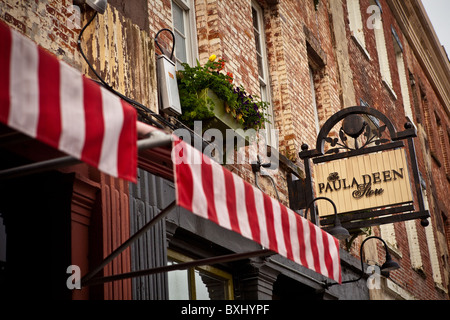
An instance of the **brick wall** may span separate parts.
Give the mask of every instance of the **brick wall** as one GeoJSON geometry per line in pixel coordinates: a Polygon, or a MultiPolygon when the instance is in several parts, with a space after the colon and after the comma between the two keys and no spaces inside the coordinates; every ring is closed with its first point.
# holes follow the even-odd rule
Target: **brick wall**
{"type": "MultiPolygon", "coordinates": [[[[390,71],[392,79],[392,91],[383,83],[378,65],[379,61],[374,32],[364,22],[365,48],[368,56],[354,38],[349,37],[349,60],[353,78],[353,83],[357,102],[361,99],[390,117],[398,130],[402,130],[406,120],[398,69],[395,55],[394,42],[391,28],[395,29],[403,46],[403,53],[406,66],[407,78],[409,82],[409,72],[413,75],[417,86],[422,86],[419,91],[408,85],[409,99],[416,105],[412,107],[415,117],[414,121],[418,128],[419,138],[415,139],[417,156],[419,168],[427,185],[428,200],[433,223],[429,228],[434,228],[436,251],[441,260],[440,267],[444,290],[448,289],[448,248],[444,230],[441,212],[447,212],[450,204],[444,195],[448,192],[449,182],[446,177],[444,166],[439,165],[440,160],[445,161],[445,157],[439,147],[440,143],[438,135],[435,129],[437,125],[434,114],[438,114],[443,127],[449,127],[448,117],[443,114],[443,107],[427,78],[426,73],[414,53],[390,9],[388,2],[381,0],[384,33],[390,71]],[[420,91],[427,96],[425,101],[420,95],[420,91]],[[436,150],[433,155],[432,149],[436,150]]],[[[435,289],[435,284],[433,280],[430,253],[424,228],[416,220],[417,235],[423,262],[424,273],[414,271],[411,265],[406,228],[404,223],[398,223],[394,225],[399,257],[402,269],[392,274],[392,280],[417,299],[440,299],[448,294],[435,289]]],[[[363,21],[369,18],[371,14],[366,14],[366,9],[374,2],[367,0],[360,0],[363,21]]],[[[383,259],[384,252],[379,252],[379,257],[383,259]]],[[[351,34],[347,23],[347,35],[351,34]]],[[[447,141],[443,138],[444,143],[449,145],[447,141]]],[[[375,234],[379,232],[374,228],[375,234]]]]}
{"type": "MultiPolygon", "coordinates": [[[[440,265],[444,288],[448,285],[448,257],[450,200],[446,196],[449,188],[448,155],[450,119],[443,109],[442,102],[422,65],[394,17],[387,0],[380,0],[383,11],[383,24],[392,83],[391,90],[381,80],[375,34],[365,23],[369,16],[365,10],[374,1],[360,0],[365,40],[365,48],[351,37],[346,1],[341,0],[342,8],[334,2],[321,0],[316,11],[313,0],[285,0],[275,1],[259,0],[264,12],[272,101],[274,113],[273,123],[279,131],[279,153],[302,167],[297,155],[303,142],[314,148],[317,134],[315,124],[309,73],[309,64],[314,68],[314,82],[320,125],[342,108],[360,104],[360,99],[389,116],[400,131],[406,122],[403,100],[391,31],[391,26],[395,29],[403,45],[406,72],[414,79],[408,89],[419,137],[415,140],[419,167],[426,184],[438,258],[442,261],[440,265]],[[439,135],[434,129],[439,124],[443,128],[439,135]]],[[[250,93],[258,95],[259,89],[255,42],[253,38],[251,0],[195,0],[199,60],[203,64],[212,53],[228,61],[227,70],[233,73],[237,85],[242,84],[250,93]]],[[[0,18],[62,59],[81,70],[83,65],[76,47],[79,26],[67,27],[72,15],[67,9],[73,2],[68,0],[27,1],[0,0],[0,18]]],[[[411,265],[406,227],[402,222],[394,225],[401,270],[392,274],[392,281],[418,299],[436,299],[449,296],[435,289],[425,230],[415,221],[423,264],[423,274],[414,271],[411,265]]],[[[136,86],[145,85],[142,75],[135,79],[128,64],[126,73],[114,68],[119,59],[112,55],[110,60],[99,60],[97,65],[108,77],[127,93],[140,97],[153,109],[157,108],[155,91],[133,92],[136,86]],[[131,83],[124,81],[133,78],[131,83]]],[[[148,12],[148,36],[133,30],[149,44],[159,30],[172,27],[171,0],[154,0],[145,2],[148,12]]],[[[282,165],[280,169],[273,172],[282,201],[287,204],[286,166],[282,165]]],[[[255,182],[250,164],[242,166],[228,166],[251,184],[255,182]]],[[[266,192],[274,197],[274,192],[268,180],[263,177],[260,182],[266,192]]],[[[171,39],[166,35],[161,35],[161,41],[166,49],[170,49],[171,39]]],[[[361,238],[352,245],[351,253],[357,255],[361,238]]],[[[114,24],[118,15],[108,15],[102,18],[114,24]]],[[[96,35],[91,40],[99,36],[99,27],[87,33],[96,35]]],[[[381,262],[384,258],[382,250],[378,245],[378,257],[381,262]]],[[[110,29],[107,33],[113,38],[116,31],[110,29]]],[[[373,234],[380,235],[379,228],[373,228],[373,234]]],[[[150,49],[149,60],[155,54],[150,49]]],[[[86,22],[83,15],[81,24],[86,22]]],[[[141,55],[132,59],[142,59],[141,55]]]]}
{"type": "MultiPolygon", "coordinates": [[[[405,69],[408,77],[410,72],[421,81],[423,91],[427,93],[431,117],[415,113],[416,118],[433,120],[437,111],[443,128],[449,128],[448,118],[441,111],[440,102],[434,93],[433,89],[395,19],[386,0],[380,1],[383,11],[383,28],[392,83],[390,87],[382,81],[374,30],[369,29],[366,22],[370,15],[365,11],[374,1],[360,0],[365,40],[364,48],[351,36],[346,1],[342,1],[342,16],[331,16],[329,1],[320,1],[317,12],[314,7],[314,1],[303,0],[299,1],[281,1],[274,5],[272,1],[258,1],[264,11],[266,39],[275,127],[279,130],[279,152],[300,165],[297,155],[303,142],[314,147],[317,134],[315,124],[309,74],[309,64],[314,68],[314,82],[320,125],[333,114],[342,108],[360,104],[360,99],[389,116],[398,130],[402,130],[406,120],[402,92],[398,71],[391,26],[395,29],[404,48],[405,69]],[[340,28],[345,31],[344,38],[336,33],[340,28]],[[344,45],[348,55],[339,56],[344,45]],[[342,78],[346,81],[345,86],[341,85],[342,78]]],[[[258,93],[258,75],[252,27],[251,0],[196,0],[195,4],[197,24],[199,57],[201,63],[205,62],[212,53],[227,60],[227,71],[233,72],[236,84],[243,84],[253,95],[258,93]]],[[[418,241],[424,263],[423,270],[427,276],[413,270],[409,255],[409,246],[405,224],[400,222],[394,226],[396,245],[402,270],[392,274],[392,281],[411,296],[420,299],[442,297],[441,293],[435,290],[425,232],[419,222],[415,221],[418,241]]],[[[436,211],[437,205],[447,213],[449,204],[442,196],[449,185],[444,170],[434,158],[446,159],[444,154],[431,155],[427,146],[429,138],[423,124],[418,122],[419,139],[416,139],[419,167],[431,193],[429,197],[431,211],[436,211]]],[[[149,7],[151,31],[171,24],[170,11],[170,1],[156,1],[149,7]],[[156,6],[158,14],[154,19],[156,6]]],[[[287,198],[286,191],[285,170],[278,170],[274,175],[284,202],[287,198]]],[[[254,178],[249,166],[228,166],[232,170],[248,181],[254,184],[254,178]]],[[[432,213],[436,234],[444,234],[441,214],[432,213]]],[[[448,256],[447,245],[442,245],[438,235],[436,239],[438,253],[445,261],[448,256]]],[[[414,95],[413,87],[408,89],[410,101],[420,103],[422,97],[414,95]]],[[[274,196],[269,183],[261,179],[262,189],[274,196]]],[[[356,240],[350,251],[358,256],[360,240],[356,240]]],[[[380,262],[385,258],[382,248],[377,245],[380,262]]],[[[448,265],[444,263],[441,273],[448,273],[448,265]]],[[[379,228],[373,228],[373,234],[380,234],[379,228]]],[[[386,286],[392,288],[397,288],[395,284],[386,286]]],[[[436,140],[434,145],[439,146],[440,141],[436,140]]],[[[423,110],[423,106],[419,105],[417,110],[423,110]]],[[[447,143],[448,136],[441,140],[447,143]]],[[[433,138],[439,139],[436,133],[433,138]]]]}
{"type": "Polygon", "coordinates": [[[40,45],[68,63],[79,67],[79,55],[77,51],[77,39],[80,27],[76,19],[76,11],[72,11],[72,1],[66,0],[26,1],[18,1],[0,0],[0,18],[14,28],[27,36],[40,45]]]}

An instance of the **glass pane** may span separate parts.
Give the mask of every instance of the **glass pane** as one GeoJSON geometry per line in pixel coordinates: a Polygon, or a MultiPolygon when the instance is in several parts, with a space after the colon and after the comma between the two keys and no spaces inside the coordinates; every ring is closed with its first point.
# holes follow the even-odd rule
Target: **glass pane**
{"type": "Polygon", "coordinates": [[[182,33],[184,36],[185,32],[185,27],[184,14],[184,10],[178,6],[175,2],[172,2],[173,20],[173,24],[175,29],[182,33]]]}
{"type": "Polygon", "coordinates": [[[260,97],[262,101],[267,101],[267,88],[265,84],[261,84],[260,87],[260,97]]]}
{"type": "Polygon", "coordinates": [[[254,34],[255,38],[255,42],[257,53],[261,54],[262,50],[261,49],[261,41],[260,34],[255,30],[254,34]]]}
{"type": "Polygon", "coordinates": [[[258,53],[257,54],[257,58],[258,68],[259,76],[265,81],[264,77],[263,60],[262,56],[258,53]]]}
{"type": "Polygon", "coordinates": [[[182,62],[187,62],[186,40],[184,37],[177,32],[175,32],[176,48],[176,53],[175,51],[176,58],[182,62]]]}
{"type": "Polygon", "coordinates": [[[256,10],[254,9],[256,8],[252,8],[253,24],[254,28],[257,30],[259,30],[258,21],[258,15],[256,10]]]}
{"type": "MultiPolygon", "coordinates": [[[[189,300],[189,288],[188,275],[187,271],[183,270],[174,271],[168,272],[169,296],[169,300],[189,300]]],[[[168,265],[172,265],[176,263],[168,261],[168,265]]]]}
{"type": "Polygon", "coordinates": [[[227,299],[226,291],[227,287],[227,281],[222,279],[217,278],[209,275],[199,270],[195,270],[195,274],[196,296],[197,300],[223,300],[227,299]]]}

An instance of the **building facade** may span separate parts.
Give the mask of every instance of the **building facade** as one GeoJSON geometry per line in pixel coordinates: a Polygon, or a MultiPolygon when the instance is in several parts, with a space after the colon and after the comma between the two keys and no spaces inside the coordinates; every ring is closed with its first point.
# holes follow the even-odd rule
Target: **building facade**
{"type": "MultiPolygon", "coordinates": [[[[287,206],[295,208],[289,184],[294,180],[305,181],[307,167],[298,155],[306,146],[315,146],[319,131],[330,117],[347,107],[360,106],[373,108],[388,116],[399,132],[410,121],[418,132],[415,142],[420,184],[425,205],[430,214],[428,227],[424,228],[418,219],[370,227],[355,235],[350,242],[341,241],[340,255],[343,281],[357,279],[361,274],[361,260],[365,270],[371,265],[385,263],[382,243],[368,241],[362,258],[359,250],[365,238],[375,236],[382,237],[401,268],[374,280],[368,272],[354,283],[329,286],[326,278],[279,255],[246,259],[120,280],[74,290],[67,289],[67,266],[79,266],[84,275],[175,200],[175,192],[169,154],[144,152],[139,154],[138,184],[111,177],[83,163],[36,174],[1,181],[0,213],[3,219],[2,271],[3,293],[22,295],[29,280],[19,275],[29,273],[29,261],[39,261],[35,270],[52,283],[49,296],[66,299],[145,300],[185,299],[277,300],[290,299],[314,300],[331,299],[379,300],[390,299],[445,300],[449,298],[450,200],[446,197],[450,183],[450,64],[420,1],[374,0],[151,0],[110,0],[105,12],[98,15],[85,30],[81,43],[88,59],[103,79],[117,91],[159,113],[159,103],[156,58],[171,51],[173,41],[168,32],[159,33],[157,46],[154,40],[160,30],[171,29],[176,41],[174,60],[179,70],[182,63],[205,64],[212,54],[225,60],[225,71],[233,74],[233,82],[269,102],[265,139],[271,152],[243,148],[250,161],[243,164],[226,164],[226,168],[287,206]],[[262,174],[253,172],[251,161],[257,154],[265,161],[271,159],[276,153],[279,166],[262,174]]],[[[178,207],[105,267],[100,274],[107,276],[178,264],[194,260],[261,249],[259,244],[178,207]]],[[[0,0],[0,18],[5,24],[29,38],[56,57],[90,77],[96,79],[78,50],[78,36],[95,12],[82,1],[22,1],[0,0]]],[[[2,124],[2,170],[21,163],[46,159],[56,153],[50,147],[12,135],[2,124]]],[[[177,121],[166,115],[165,130],[171,132],[177,128],[177,121]]]]}

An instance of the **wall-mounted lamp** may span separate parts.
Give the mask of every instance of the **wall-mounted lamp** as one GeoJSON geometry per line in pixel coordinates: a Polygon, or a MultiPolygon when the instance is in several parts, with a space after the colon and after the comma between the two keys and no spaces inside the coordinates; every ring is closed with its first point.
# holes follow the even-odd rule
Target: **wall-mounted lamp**
{"type": "Polygon", "coordinates": [[[307,207],[305,213],[305,218],[307,218],[307,214],[310,208],[314,203],[315,202],[319,200],[325,200],[329,202],[333,205],[335,218],[334,225],[334,227],[328,230],[328,233],[332,235],[338,239],[338,240],[342,240],[346,239],[350,237],[348,230],[343,227],[342,226],[339,218],[337,213],[337,209],[335,204],[331,199],[324,197],[318,197],[311,201],[307,207]]]}
{"type": "Polygon", "coordinates": [[[106,10],[107,6],[107,0],[86,0],[87,5],[88,5],[99,13],[103,15],[106,10]]]}
{"type": "MultiPolygon", "coordinates": [[[[362,242],[360,250],[361,270],[361,274],[359,278],[353,280],[343,281],[342,284],[346,284],[360,281],[364,274],[363,252],[363,248],[366,242],[371,239],[377,239],[383,242],[386,254],[385,263],[381,266],[380,270],[382,275],[386,277],[389,277],[391,271],[395,270],[400,269],[399,264],[393,260],[388,250],[387,243],[381,238],[376,236],[372,236],[367,238],[362,242]]],[[[327,289],[339,283],[327,283],[323,286],[327,289]]]]}
{"type": "Polygon", "coordinates": [[[107,0],[73,0],[73,4],[77,6],[79,6],[85,4],[86,4],[97,12],[103,15],[106,10],[107,6],[107,0]]]}

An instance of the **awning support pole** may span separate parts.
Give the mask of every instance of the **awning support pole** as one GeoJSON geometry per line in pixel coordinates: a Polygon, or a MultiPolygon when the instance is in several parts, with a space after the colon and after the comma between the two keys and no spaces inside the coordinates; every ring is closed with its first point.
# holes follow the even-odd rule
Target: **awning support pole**
{"type": "Polygon", "coordinates": [[[228,262],[263,256],[268,256],[276,254],[276,253],[270,250],[259,250],[259,251],[226,255],[217,257],[209,258],[178,264],[160,267],[139,271],[104,277],[92,279],[89,281],[82,282],[83,286],[89,286],[101,284],[121,280],[138,277],[167,272],[178,270],[186,270],[186,269],[200,266],[211,265],[228,262]]]}
{"type": "MultiPolygon", "coordinates": [[[[52,170],[66,166],[75,165],[81,163],[81,160],[75,158],[70,156],[63,157],[30,164],[13,168],[7,169],[0,171],[0,180],[15,178],[31,174],[52,170]]],[[[146,139],[140,140],[137,143],[139,151],[170,145],[172,142],[172,136],[168,135],[165,135],[160,137],[152,136],[146,139]]]]}
{"type": "Polygon", "coordinates": [[[81,287],[85,286],[87,282],[91,279],[107,265],[118,256],[126,249],[135,241],[144,234],[152,227],[171,212],[176,206],[176,200],[167,207],[157,215],[149,222],[114,251],[107,257],[103,261],[100,265],[84,276],[81,280],[81,287]]]}
{"type": "Polygon", "coordinates": [[[81,161],[73,157],[69,156],[58,158],[44,161],[7,169],[0,171],[0,180],[10,179],[32,174],[56,169],[67,166],[75,165],[81,163],[81,161]]]}

